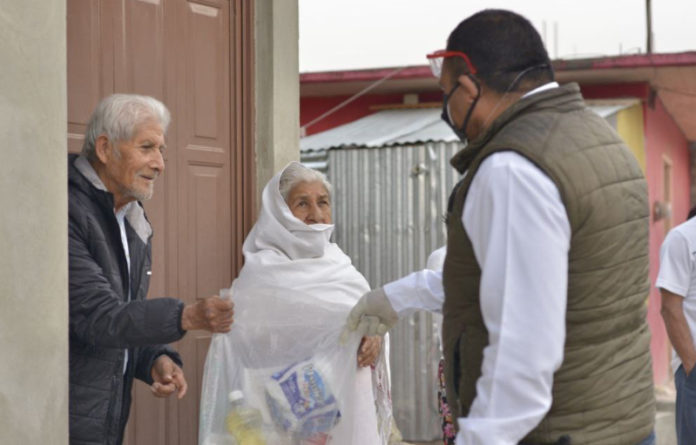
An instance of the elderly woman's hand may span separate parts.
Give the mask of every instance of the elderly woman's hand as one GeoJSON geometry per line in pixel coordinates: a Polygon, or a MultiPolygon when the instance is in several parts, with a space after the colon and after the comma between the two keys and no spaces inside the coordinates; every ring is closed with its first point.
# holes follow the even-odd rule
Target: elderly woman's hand
{"type": "Polygon", "coordinates": [[[363,337],[360,345],[358,351],[357,359],[359,367],[366,367],[374,364],[381,350],[382,336],[370,336],[368,337],[363,337]]]}

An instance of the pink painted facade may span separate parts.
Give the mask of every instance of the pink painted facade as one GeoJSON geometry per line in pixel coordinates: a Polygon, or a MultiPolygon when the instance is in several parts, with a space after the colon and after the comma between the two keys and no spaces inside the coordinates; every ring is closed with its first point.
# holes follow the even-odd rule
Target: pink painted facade
{"type": "MultiPolygon", "coordinates": [[[[369,95],[363,96],[348,104],[339,111],[326,117],[315,124],[307,128],[305,135],[309,135],[324,131],[356,120],[372,113],[371,106],[398,103],[402,100],[402,95],[391,95],[369,95]]],[[[329,97],[305,97],[301,98],[300,114],[300,125],[303,126],[311,122],[311,121],[349,98],[349,96],[333,96],[329,97]]]]}
{"type": "MultiPolygon", "coordinates": [[[[338,111],[330,115],[307,128],[305,135],[318,133],[353,121],[373,113],[376,106],[398,104],[403,101],[403,94],[375,94],[363,96],[349,103],[338,111]]],[[[300,126],[306,125],[327,111],[347,100],[351,96],[341,95],[325,97],[301,97],[300,114],[300,126]]],[[[441,101],[442,97],[441,93],[418,93],[419,102],[441,101]]]]}
{"type": "Polygon", "coordinates": [[[671,221],[662,220],[657,221],[651,216],[650,237],[650,277],[652,285],[648,305],[648,321],[652,334],[651,348],[653,357],[654,381],[659,384],[664,383],[670,379],[670,353],[671,349],[660,313],[660,293],[654,286],[659,268],[659,250],[667,231],[685,220],[690,207],[689,197],[690,183],[690,158],[687,140],[658,98],[653,108],[644,104],[644,118],[646,157],[646,174],[651,206],[657,201],[664,201],[667,197],[671,197],[672,209],[671,221]],[[671,182],[671,190],[665,190],[666,164],[671,164],[671,182]]]}

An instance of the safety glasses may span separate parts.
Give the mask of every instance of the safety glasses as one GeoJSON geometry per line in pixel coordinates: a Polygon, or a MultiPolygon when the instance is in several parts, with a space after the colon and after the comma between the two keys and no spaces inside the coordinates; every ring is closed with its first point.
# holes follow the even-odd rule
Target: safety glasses
{"type": "Polygon", "coordinates": [[[440,78],[442,71],[442,65],[445,58],[452,57],[457,57],[464,60],[470,73],[472,74],[476,74],[477,70],[465,53],[458,51],[438,50],[426,56],[430,64],[431,70],[433,74],[436,78],[440,78]]]}

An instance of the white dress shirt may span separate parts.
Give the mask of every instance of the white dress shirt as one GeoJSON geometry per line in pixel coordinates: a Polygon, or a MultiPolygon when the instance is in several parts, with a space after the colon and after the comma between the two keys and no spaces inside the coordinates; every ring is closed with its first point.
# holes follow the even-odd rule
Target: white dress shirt
{"type": "MultiPolygon", "coordinates": [[[[460,429],[456,441],[457,445],[513,445],[523,439],[543,418],[551,406],[553,375],[562,363],[565,338],[565,318],[567,298],[567,278],[570,225],[557,187],[541,170],[523,156],[513,152],[500,152],[492,155],[482,162],[469,190],[462,215],[462,221],[481,269],[480,296],[482,315],[489,334],[489,345],[484,349],[481,376],[476,383],[476,395],[467,417],[457,419],[460,429]]],[[[441,312],[444,295],[441,271],[423,270],[386,285],[384,290],[396,311],[402,316],[419,309],[441,312]]],[[[557,86],[554,82],[530,93],[557,86]]]]}

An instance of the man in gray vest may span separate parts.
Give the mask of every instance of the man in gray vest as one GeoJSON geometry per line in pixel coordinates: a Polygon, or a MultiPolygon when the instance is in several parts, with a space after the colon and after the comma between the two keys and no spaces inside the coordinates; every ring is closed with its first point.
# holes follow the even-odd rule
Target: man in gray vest
{"type": "Polygon", "coordinates": [[[365,294],[349,315],[346,329],[359,329],[368,334],[383,333],[404,315],[418,308],[442,312],[447,398],[458,430],[456,444],[546,444],[639,445],[653,444],[654,398],[645,301],[649,293],[648,258],[648,204],[646,183],[635,158],[608,124],[585,106],[577,84],[557,85],[547,53],[537,32],[525,18],[506,10],[484,10],[461,22],[449,36],[446,49],[428,56],[444,93],[442,117],[468,146],[453,157],[451,163],[464,177],[451,194],[447,218],[448,234],[447,254],[443,272],[420,271],[365,294]]]}

